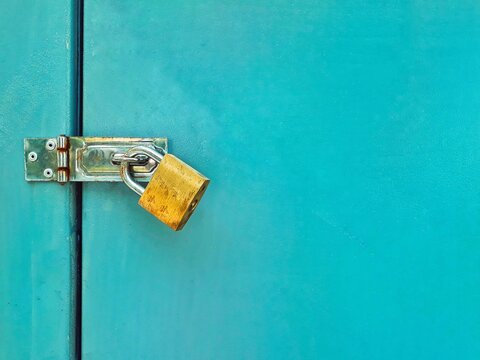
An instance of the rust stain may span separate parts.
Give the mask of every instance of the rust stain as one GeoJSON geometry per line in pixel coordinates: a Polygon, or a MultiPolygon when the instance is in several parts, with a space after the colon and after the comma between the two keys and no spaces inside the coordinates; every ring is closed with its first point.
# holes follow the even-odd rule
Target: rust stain
{"type": "Polygon", "coordinates": [[[69,152],[70,142],[68,137],[66,137],[65,142],[65,143],[57,148],[58,153],[57,155],[57,159],[60,154],[65,154],[66,163],[65,165],[67,166],[59,166],[57,169],[58,178],[63,180],[58,182],[63,185],[69,181],[70,177],[69,160],[69,152]],[[63,177],[60,175],[62,173],[63,177]]]}

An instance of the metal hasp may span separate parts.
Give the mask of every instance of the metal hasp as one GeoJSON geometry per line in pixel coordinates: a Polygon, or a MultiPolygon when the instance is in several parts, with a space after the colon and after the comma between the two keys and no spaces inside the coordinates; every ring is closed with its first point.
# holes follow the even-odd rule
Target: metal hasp
{"type": "MultiPolygon", "coordinates": [[[[61,183],[65,183],[69,181],[96,181],[119,182],[123,181],[120,175],[120,163],[125,160],[125,153],[130,149],[137,146],[145,146],[152,149],[168,151],[166,138],[126,138],[104,137],[69,137],[62,135],[55,138],[25,138],[24,140],[25,180],[30,181],[55,181],[61,183]]],[[[154,160],[139,154],[135,159],[130,159],[132,176],[139,181],[149,181],[158,164],[154,160]]]]}

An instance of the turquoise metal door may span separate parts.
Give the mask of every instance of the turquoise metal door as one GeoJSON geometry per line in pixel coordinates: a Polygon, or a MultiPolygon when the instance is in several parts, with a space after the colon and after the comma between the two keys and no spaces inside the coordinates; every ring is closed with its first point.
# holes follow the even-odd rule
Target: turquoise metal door
{"type": "Polygon", "coordinates": [[[45,359],[67,359],[75,356],[75,301],[76,266],[75,188],[70,186],[62,187],[38,183],[28,184],[24,179],[23,139],[27,137],[48,136],[58,133],[75,134],[76,115],[75,34],[76,5],[70,1],[34,0],[23,1],[7,0],[0,3],[0,163],[2,167],[0,182],[0,360],[45,359]]]}
{"type": "Polygon", "coordinates": [[[213,179],[196,213],[181,233],[174,233],[136,205],[137,196],[122,185],[89,184],[84,187],[83,230],[83,354],[86,359],[474,359],[480,358],[480,244],[479,148],[480,12],[478,2],[282,1],[223,2],[214,0],[205,2],[95,1],[85,3],[84,104],[84,135],[169,136],[170,149],[213,179]]]}

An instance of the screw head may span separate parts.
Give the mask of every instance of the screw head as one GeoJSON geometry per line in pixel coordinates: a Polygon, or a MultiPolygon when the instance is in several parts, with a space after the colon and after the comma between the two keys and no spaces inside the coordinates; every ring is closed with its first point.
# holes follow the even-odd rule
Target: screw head
{"type": "Polygon", "coordinates": [[[48,168],[44,170],[44,173],[43,173],[46,178],[51,178],[53,175],[53,170],[49,168],[48,168]]]}
{"type": "Polygon", "coordinates": [[[36,161],[38,157],[37,153],[32,151],[32,153],[31,151],[28,155],[28,160],[32,162],[36,161]]]}

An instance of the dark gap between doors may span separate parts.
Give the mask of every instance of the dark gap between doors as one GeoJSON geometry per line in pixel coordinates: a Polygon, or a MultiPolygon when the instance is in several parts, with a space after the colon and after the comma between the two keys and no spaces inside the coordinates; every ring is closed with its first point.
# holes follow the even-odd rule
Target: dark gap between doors
{"type": "MultiPolygon", "coordinates": [[[[73,267],[72,272],[74,284],[72,298],[73,296],[72,317],[72,359],[80,360],[82,357],[82,227],[83,187],[81,181],[74,184],[73,192],[75,231],[73,251],[73,267]]],[[[74,38],[75,44],[74,49],[74,79],[75,119],[73,131],[76,136],[83,136],[83,84],[84,22],[84,0],[74,0],[73,7],[74,14],[73,18],[74,24],[74,38]]]]}

